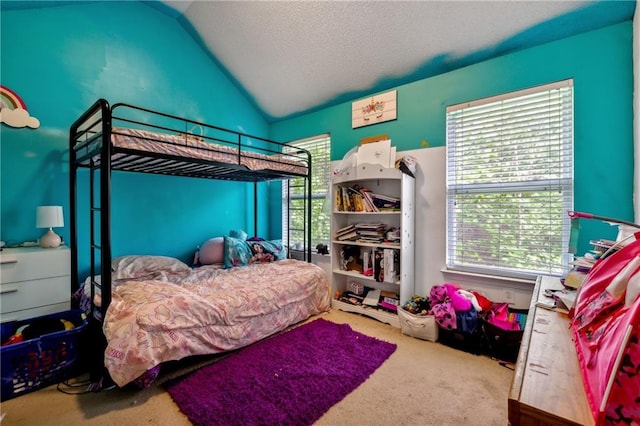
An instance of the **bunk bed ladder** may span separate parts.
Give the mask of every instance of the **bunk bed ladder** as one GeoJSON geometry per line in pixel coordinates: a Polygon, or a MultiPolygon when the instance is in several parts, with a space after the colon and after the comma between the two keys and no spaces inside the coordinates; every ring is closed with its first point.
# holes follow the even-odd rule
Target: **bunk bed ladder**
{"type": "MultiPolygon", "coordinates": [[[[97,213],[100,218],[103,212],[99,203],[96,206],[95,175],[100,172],[100,166],[91,161],[91,164],[89,170],[89,186],[90,184],[88,214],[89,212],[89,227],[90,233],[89,237],[90,243],[90,278],[92,281],[91,292],[90,296],[93,301],[95,294],[95,286],[98,285],[95,279],[98,273],[96,263],[96,252],[101,253],[101,240],[97,238],[96,231],[96,223],[95,216],[97,213]]],[[[92,302],[91,307],[93,311],[94,306],[92,302]]]]}
{"type": "MultiPolygon", "coordinates": [[[[71,126],[69,143],[70,163],[70,217],[71,221],[70,232],[71,266],[71,293],[75,293],[82,285],[79,275],[78,252],[78,170],[83,167],[88,169],[89,177],[89,194],[90,258],[91,300],[94,300],[96,282],[96,276],[100,274],[103,291],[101,291],[101,312],[104,317],[111,298],[110,287],[111,277],[110,200],[111,146],[111,127],[112,121],[111,108],[106,100],[100,99],[71,126]],[[79,162],[74,146],[93,132],[99,127],[101,145],[100,162],[96,163],[93,158],[84,166],[79,162]],[[96,177],[99,173],[99,205],[96,204],[96,177]],[[100,253],[100,273],[96,260],[96,252],[100,253]],[[96,213],[100,218],[99,230],[96,230],[96,213]]],[[[94,309],[93,302],[90,309],[94,309]]]]}
{"type": "MultiPolygon", "coordinates": [[[[101,277],[103,283],[108,283],[108,291],[101,292],[102,304],[101,302],[102,317],[105,318],[107,307],[111,304],[112,278],[112,273],[111,263],[112,259],[111,240],[111,154],[111,144],[112,112],[108,104],[106,110],[103,114],[103,123],[100,171],[100,245],[95,247],[100,251],[101,267],[101,277]]],[[[94,260],[94,256],[92,254],[92,264],[94,260]]],[[[96,233],[94,231],[92,225],[92,233],[96,233]]]]}
{"type": "MultiPolygon", "coordinates": [[[[304,178],[302,183],[291,183],[294,181],[289,179],[287,186],[288,190],[287,197],[287,214],[289,226],[287,228],[287,240],[291,245],[291,237],[293,232],[304,235],[302,250],[296,250],[302,253],[303,260],[311,262],[311,222],[312,218],[311,211],[311,180],[310,175],[304,178]],[[305,218],[302,223],[302,228],[295,228],[291,226],[291,219],[293,212],[302,212],[305,218]],[[302,198],[303,202],[302,207],[292,207],[291,201],[294,197],[295,189],[302,189],[302,198]]],[[[296,198],[300,198],[299,194],[296,198]]]]}
{"type": "MultiPolygon", "coordinates": [[[[104,365],[104,351],[106,347],[106,339],[103,334],[101,321],[96,318],[94,300],[97,274],[98,274],[95,255],[96,249],[101,253],[101,295],[102,301],[100,309],[103,319],[111,299],[111,262],[109,213],[110,209],[110,189],[109,178],[111,163],[111,110],[107,100],[99,99],[79,118],[73,123],[70,129],[69,147],[70,159],[70,239],[71,261],[71,294],[81,289],[78,255],[78,170],[82,167],[89,169],[89,195],[90,255],[90,278],[91,282],[89,324],[87,335],[87,357],[91,383],[103,383],[103,379],[110,381],[109,375],[104,365]],[[76,144],[92,134],[99,126],[101,133],[101,160],[98,165],[91,158],[88,165],[82,165],[74,148],[76,144]],[[99,208],[95,204],[95,172],[100,172],[100,194],[101,202],[99,208]],[[96,242],[95,213],[100,215],[100,242],[96,242]]],[[[80,304],[74,300],[74,307],[80,304]]]]}

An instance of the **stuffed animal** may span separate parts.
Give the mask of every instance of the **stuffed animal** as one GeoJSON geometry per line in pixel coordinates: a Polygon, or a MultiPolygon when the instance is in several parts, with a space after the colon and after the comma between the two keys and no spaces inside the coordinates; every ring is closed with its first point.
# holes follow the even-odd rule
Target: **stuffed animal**
{"type": "Polygon", "coordinates": [[[329,254],[327,245],[321,243],[316,246],[317,253],[321,255],[325,255],[329,254]]]}
{"type": "Polygon", "coordinates": [[[447,292],[447,295],[451,301],[453,307],[456,312],[462,312],[470,310],[472,306],[471,302],[465,297],[459,293],[459,289],[456,285],[449,283],[445,283],[444,286],[447,292]]]}

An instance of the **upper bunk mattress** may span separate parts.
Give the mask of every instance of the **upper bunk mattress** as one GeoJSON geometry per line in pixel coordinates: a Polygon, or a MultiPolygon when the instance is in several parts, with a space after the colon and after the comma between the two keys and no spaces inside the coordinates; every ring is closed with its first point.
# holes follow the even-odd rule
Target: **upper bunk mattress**
{"type": "MultiPolygon", "coordinates": [[[[252,171],[272,171],[284,174],[303,176],[307,174],[307,165],[290,155],[282,154],[268,155],[244,149],[240,150],[236,147],[210,142],[203,138],[192,134],[185,134],[175,135],[144,130],[124,128],[113,128],[111,141],[116,153],[112,155],[112,162],[130,155],[129,153],[118,152],[118,149],[123,149],[184,159],[203,160],[207,162],[237,166],[241,166],[252,171]]],[[[99,148],[100,138],[96,138],[90,144],[78,148],[80,153],[91,153],[99,148]]],[[[139,162],[147,162],[148,158],[140,157],[139,162]]],[[[135,160],[130,160],[127,165],[135,166],[135,160]]]]}

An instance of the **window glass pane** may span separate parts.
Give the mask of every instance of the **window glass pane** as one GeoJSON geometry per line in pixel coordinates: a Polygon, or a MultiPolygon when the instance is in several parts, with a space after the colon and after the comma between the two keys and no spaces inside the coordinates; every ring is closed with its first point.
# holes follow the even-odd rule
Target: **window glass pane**
{"type": "MultiPolygon", "coordinates": [[[[309,150],[312,156],[311,203],[311,214],[312,220],[310,224],[312,239],[312,250],[320,243],[328,245],[330,230],[330,213],[325,207],[325,200],[329,191],[330,179],[330,135],[321,135],[316,137],[306,139],[290,143],[291,145],[309,150]]],[[[306,205],[304,197],[306,188],[304,187],[305,181],[300,177],[283,183],[283,216],[282,220],[283,240],[290,246],[296,247],[296,243],[303,243],[306,230],[305,225],[306,205]],[[290,217],[287,217],[287,210],[290,210],[290,217]]]]}
{"type": "Polygon", "coordinates": [[[514,276],[525,276],[541,274],[562,275],[566,268],[565,261],[570,229],[570,219],[566,212],[573,207],[573,100],[572,81],[563,82],[451,107],[447,111],[447,267],[456,269],[514,276]]]}

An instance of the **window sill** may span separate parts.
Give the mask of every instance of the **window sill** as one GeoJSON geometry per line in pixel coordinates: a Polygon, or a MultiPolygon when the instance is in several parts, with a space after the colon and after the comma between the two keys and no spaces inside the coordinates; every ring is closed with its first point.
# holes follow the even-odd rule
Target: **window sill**
{"type": "Polygon", "coordinates": [[[518,284],[525,286],[534,286],[536,282],[536,278],[529,279],[525,278],[507,277],[503,276],[486,274],[476,273],[463,271],[445,268],[444,268],[439,271],[447,275],[458,276],[471,277],[492,282],[500,282],[518,284]]]}
{"type": "MultiPolygon", "coordinates": [[[[291,258],[300,260],[304,259],[305,252],[301,250],[291,249],[289,250],[290,256],[291,258]]],[[[317,253],[317,250],[312,250],[311,255],[312,261],[316,259],[326,259],[330,260],[331,258],[330,254],[325,254],[325,255],[317,253]]]]}

